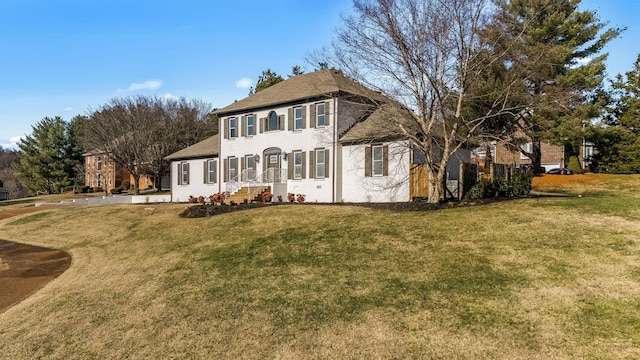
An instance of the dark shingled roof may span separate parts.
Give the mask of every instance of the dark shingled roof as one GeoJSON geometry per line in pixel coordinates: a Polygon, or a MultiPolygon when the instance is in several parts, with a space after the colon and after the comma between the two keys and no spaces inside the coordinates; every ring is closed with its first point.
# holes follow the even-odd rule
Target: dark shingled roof
{"type": "Polygon", "coordinates": [[[264,108],[282,104],[301,102],[310,99],[318,98],[345,93],[379,101],[385,101],[382,95],[374,91],[363,86],[352,79],[348,78],[338,71],[330,69],[295,76],[278,83],[223,108],[213,112],[220,116],[264,108]]]}
{"type": "Polygon", "coordinates": [[[380,106],[364,119],[351,127],[339,140],[342,143],[356,143],[364,141],[376,141],[395,140],[405,138],[400,126],[401,123],[405,130],[415,134],[415,130],[411,130],[417,126],[411,115],[410,111],[395,104],[385,104],[380,106]]]}
{"type": "Polygon", "coordinates": [[[219,151],[219,135],[217,134],[215,135],[188,147],[174,153],[165,157],[165,159],[170,160],[178,160],[198,158],[203,158],[208,157],[217,156],[219,151]]]}

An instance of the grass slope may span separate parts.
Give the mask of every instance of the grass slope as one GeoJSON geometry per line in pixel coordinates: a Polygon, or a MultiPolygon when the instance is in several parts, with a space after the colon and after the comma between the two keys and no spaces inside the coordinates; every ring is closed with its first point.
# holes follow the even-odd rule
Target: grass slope
{"type": "Polygon", "coordinates": [[[37,294],[0,315],[0,345],[2,356],[13,359],[46,358],[408,358],[630,358],[640,357],[640,195],[640,176],[608,177],[589,184],[566,184],[553,189],[578,196],[524,199],[482,206],[425,212],[394,212],[345,206],[276,206],[200,219],[181,219],[177,215],[185,205],[70,207],[0,221],[0,238],[65,249],[73,255],[72,268],[37,294]]]}

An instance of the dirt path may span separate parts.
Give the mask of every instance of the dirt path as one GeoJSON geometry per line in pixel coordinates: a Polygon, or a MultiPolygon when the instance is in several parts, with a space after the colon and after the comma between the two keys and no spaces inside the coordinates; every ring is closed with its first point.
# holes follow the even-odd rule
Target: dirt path
{"type": "MultiPolygon", "coordinates": [[[[43,287],[68,269],[71,263],[71,256],[67,253],[62,251],[16,243],[10,241],[0,240],[0,313],[23,300],[43,287]]],[[[25,208],[0,209],[0,219],[4,219],[21,214],[39,211],[47,209],[46,207],[25,207],[25,208]]]]}

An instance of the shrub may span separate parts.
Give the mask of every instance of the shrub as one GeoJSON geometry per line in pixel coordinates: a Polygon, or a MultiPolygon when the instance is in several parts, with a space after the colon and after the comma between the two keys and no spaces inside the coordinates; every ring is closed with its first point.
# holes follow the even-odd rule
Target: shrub
{"type": "Polygon", "coordinates": [[[114,188],[110,190],[111,194],[118,194],[122,193],[122,188],[118,187],[119,188],[114,188]]]}
{"type": "Polygon", "coordinates": [[[490,179],[482,179],[477,183],[465,194],[465,198],[471,200],[476,200],[486,198],[509,197],[514,197],[526,195],[530,192],[531,186],[532,176],[530,172],[525,170],[515,169],[513,172],[510,180],[504,179],[488,180],[490,179]]]}
{"type": "Polygon", "coordinates": [[[122,181],[121,188],[125,190],[129,190],[131,187],[130,182],[125,180],[126,181],[122,181]]]}

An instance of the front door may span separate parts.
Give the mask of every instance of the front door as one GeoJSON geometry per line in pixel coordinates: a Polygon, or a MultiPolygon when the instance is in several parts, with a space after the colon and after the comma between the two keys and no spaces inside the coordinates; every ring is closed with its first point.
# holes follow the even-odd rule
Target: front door
{"type": "Polygon", "coordinates": [[[279,182],[280,173],[281,165],[281,154],[282,152],[280,148],[270,148],[266,150],[265,149],[263,159],[264,157],[265,182],[279,182]]]}

